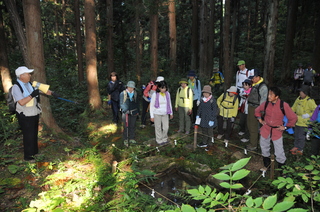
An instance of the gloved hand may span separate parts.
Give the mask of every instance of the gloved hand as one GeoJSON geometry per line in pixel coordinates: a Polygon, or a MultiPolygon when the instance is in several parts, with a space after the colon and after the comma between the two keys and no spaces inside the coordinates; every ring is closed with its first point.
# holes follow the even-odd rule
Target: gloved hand
{"type": "Polygon", "coordinates": [[[61,97],[60,96],[58,93],[54,92],[52,92],[51,95],[55,98],[61,97]]]}
{"type": "Polygon", "coordinates": [[[197,106],[199,106],[200,102],[200,100],[197,100],[197,106]]]}
{"type": "Polygon", "coordinates": [[[33,91],[33,92],[29,95],[33,98],[39,95],[39,90],[37,89],[33,91]]]}
{"type": "Polygon", "coordinates": [[[291,127],[286,130],[288,134],[292,135],[293,133],[294,135],[294,131],[292,127],[291,127]]]}
{"type": "Polygon", "coordinates": [[[111,100],[108,100],[107,104],[110,105],[111,105],[111,100]]]}
{"type": "Polygon", "coordinates": [[[311,138],[310,134],[312,133],[309,131],[306,133],[306,140],[308,140],[308,142],[311,138]]]}
{"type": "Polygon", "coordinates": [[[151,101],[151,98],[150,97],[146,98],[149,100],[147,101],[151,101]]]}
{"type": "Polygon", "coordinates": [[[214,125],[214,121],[209,121],[209,123],[208,123],[210,127],[214,125]]]}
{"type": "Polygon", "coordinates": [[[235,120],[235,118],[233,116],[231,119],[231,122],[234,122],[235,120]]]}
{"type": "Polygon", "coordinates": [[[303,114],[302,117],[304,119],[306,119],[310,117],[310,115],[306,113],[307,114],[303,114]]]}

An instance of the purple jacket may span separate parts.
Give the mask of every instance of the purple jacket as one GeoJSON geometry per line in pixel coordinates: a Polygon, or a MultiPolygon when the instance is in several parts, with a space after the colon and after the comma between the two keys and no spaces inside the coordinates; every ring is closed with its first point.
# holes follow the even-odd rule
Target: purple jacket
{"type": "Polygon", "coordinates": [[[318,105],[314,111],[313,114],[310,119],[311,122],[315,121],[317,119],[320,108],[320,105],[318,105]]]}

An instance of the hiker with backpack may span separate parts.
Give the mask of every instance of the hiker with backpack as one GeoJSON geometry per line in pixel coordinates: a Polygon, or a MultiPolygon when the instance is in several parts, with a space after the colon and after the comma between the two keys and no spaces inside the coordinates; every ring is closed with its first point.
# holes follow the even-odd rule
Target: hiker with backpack
{"type": "Polygon", "coordinates": [[[107,86],[108,98],[108,105],[111,105],[113,116],[113,120],[112,118],[113,123],[117,124],[119,120],[119,116],[120,106],[119,98],[120,94],[125,88],[122,82],[123,81],[120,81],[118,76],[116,72],[111,72],[109,79],[110,80],[107,86]]]}
{"type": "Polygon", "coordinates": [[[294,136],[294,147],[290,150],[291,154],[296,155],[302,155],[305,144],[306,134],[307,129],[310,119],[311,116],[317,106],[314,100],[309,97],[309,92],[310,90],[308,86],[303,86],[300,92],[299,96],[295,101],[292,107],[292,109],[296,114],[298,118],[298,121],[296,122],[294,136]]]}
{"type": "Polygon", "coordinates": [[[240,140],[243,142],[248,142],[249,140],[249,133],[247,125],[248,104],[247,100],[248,96],[250,93],[252,85],[252,81],[248,79],[247,79],[241,84],[243,84],[243,88],[240,89],[240,95],[239,93],[240,99],[239,110],[240,116],[239,127],[240,125],[240,130],[238,134],[239,135],[244,137],[240,140]]]}
{"type": "Polygon", "coordinates": [[[218,110],[217,103],[215,99],[212,94],[212,90],[210,85],[206,85],[203,87],[202,94],[203,96],[200,100],[200,102],[196,119],[196,124],[200,125],[200,126],[202,130],[202,134],[204,135],[202,140],[198,145],[198,147],[207,147],[210,142],[214,141],[214,137],[213,130],[217,125],[217,120],[218,110]]]}
{"type": "Polygon", "coordinates": [[[120,106],[122,113],[122,118],[124,126],[123,137],[125,146],[129,147],[129,143],[136,143],[135,138],[135,127],[137,118],[140,112],[139,107],[139,102],[138,95],[135,89],[135,82],[133,81],[128,81],[127,86],[126,84],[126,89],[120,93],[120,106]]]}
{"type": "Polygon", "coordinates": [[[283,132],[289,127],[294,127],[297,120],[297,116],[290,107],[288,103],[284,102],[280,99],[281,94],[281,90],[277,87],[271,87],[268,92],[268,100],[258,106],[255,110],[255,116],[258,121],[262,126],[260,129],[260,145],[263,158],[264,167],[259,170],[266,171],[271,163],[270,154],[270,141],[272,140],[274,148],[276,159],[278,163],[278,168],[282,168],[283,165],[285,165],[286,158],[283,146],[283,132]],[[285,127],[283,121],[285,115],[286,115],[288,121],[285,127]],[[283,112],[281,108],[281,103],[285,112],[284,116],[283,112]]]}
{"type": "MultiPolygon", "coordinates": [[[[24,160],[28,161],[33,162],[37,153],[38,155],[38,134],[39,116],[41,112],[41,107],[39,103],[40,99],[40,90],[33,88],[30,82],[31,77],[31,73],[33,73],[35,69],[30,69],[24,66],[16,68],[15,73],[17,77],[17,83],[12,86],[11,93],[13,97],[15,106],[15,113],[19,124],[22,130],[23,137],[24,155],[24,160]]],[[[46,95],[53,95],[56,99],[59,95],[50,90],[47,90],[46,95]]]]}
{"type": "Polygon", "coordinates": [[[161,145],[165,145],[169,143],[168,137],[169,123],[169,119],[173,119],[173,113],[170,94],[168,91],[168,87],[166,81],[162,81],[157,84],[157,88],[156,92],[152,94],[150,105],[150,118],[153,123],[154,121],[155,127],[155,132],[156,140],[157,144],[161,145]]]}
{"type": "MultiPolygon", "coordinates": [[[[140,128],[144,129],[146,126],[146,116],[149,110],[149,107],[152,95],[156,92],[157,87],[157,83],[164,81],[164,77],[160,76],[158,76],[155,81],[151,80],[143,91],[142,105],[141,122],[140,128]]],[[[155,124],[152,121],[151,120],[151,125],[155,124]]]]}
{"type": "Polygon", "coordinates": [[[256,150],[257,148],[259,136],[259,123],[256,118],[254,114],[257,107],[267,100],[268,94],[268,88],[264,81],[264,79],[262,78],[258,69],[252,69],[254,70],[253,75],[248,78],[252,81],[252,87],[247,99],[248,103],[247,128],[248,126],[249,134],[249,143],[246,148],[247,150],[252,151],[256,150]]]}
{"type": "Polygon", "coordinates": [[[297,69],[295,69],[294,73],[293,77],[294,75],[294,80],[292,93],[294,93],[301,88],[302,83],[303,81],[304,69],[302,67],[302,63],[299,63],[297,69]]]}
{"type": "Polygon", "coordinates": [[[243,88],[242,82],[251,76],[255,75],[254,74],[254,70],[248,70],[246,67],[245,61],[243,60],[239,60],[237,64],[238,68],[238,70],[236,74],[236,81],[237,93],[240,93],[240,89],[243,88]]]}
{"type": "Polygon", "coordinates": [[[192,118],[191,119],[192,123],[195,123],[195,121],[197,113],[198,105],[200,104],[201,92],[201,85],[200,80],[196,78],[196,75],[194,70],[190,70],[188,74],[188,87],[190,87],[192,89],[193,93],[193,100],[192,115],[191,113],[192,118]]]}
{"type": "Polygon", "coordinates": [[[217,139],[221,139],[224,135],[225,138],[224,141],[226,144],[229,142],[231,135],[233,126],[238,112],[238,108],[239,102],[237,95],[237,88],[234,86],[232,86],[228,89],[222,94],[220,96],[217,100],[217,104],[220,112],[218,116],[218,134],[217,139]]]}
{"type": "Polygon", "coordinates": [[[191,116],[193,105],[193,94],[192,89],[188,87],[188,82],[186,78],[182,78],[179,82],[180,86],[177,90],[175,102],[175,110],[178,111],[179,117],[179,128],[178,132],[181,133],[185,132],[185,134],[189,134],[190,133],[191,123],[190,114],[191,116]]]}

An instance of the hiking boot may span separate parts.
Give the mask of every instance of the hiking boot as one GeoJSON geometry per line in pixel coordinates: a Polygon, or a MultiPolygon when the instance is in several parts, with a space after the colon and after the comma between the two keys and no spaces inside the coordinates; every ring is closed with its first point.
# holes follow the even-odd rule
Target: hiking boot
{"type": "Polygon", "coordinates": [[[203,148],[209,146],[205,143],[201,142],[202,143],[197,144],[197,146],[203,148]]]}
{"type": "Polygon", "coordinates": [[[241,142],[247,143],[246,142],[250,141],[248,140],[250,139],[243,138],[242,137],[241,142]]]}
{"type": "Polygon", "coordinates": [[[219,134],[217,137],[217,139],[221,139],[224,135],[219,134]]]}
{"type": "Polygon", "coordinates": [[[138,143],[133,139],[130,139],[129,142],[133,144],[134,144],[138,143]]]}
{"type": "Polygon", "coordinates": [[[241,132],[241,131],[237,134],[241,136],[245,134],[245,132],[241,132]]]}
{"type": "Polygon", "coordinates": [[[245,148],[249,151],[256,151],[257,149],[257,147],[248,146],[245,148]]]}
{"type": "Polygon", "coordinates": [[[290,151],[293,155],[293,152],[295,152],[299,149],[297,147],[293,147],[290,151]]]}
{"type": "Polygon", "coordinates": [[[264,167],[260,168],[261,173],[262,172],[265,171],[265,173],[268,169],[265,167],[264,167]]]}
{"type": "Polygon", "coordinates": [[[296,152],[290,152],[294,155],[303,155],[303,150],[299,151],[299,150],[294,151],[296,152]]]}
{"type": "Polygon", "coordinates": [[[139,126],[141,127],[139,128],[143,129],[147,126],[143,124],[139,126]]]}
{"type": "Polygon", "coordinates": [[[182,133],[184,131],[179,129],[177,132],[178,133],[182,133]]]}
{"type": "Polygon", "coordinates": [[[124,144],[127,148],[129,145],[129,144],[128,140],[124,140],[124,144]]]}
{"type": "Polygon", "coordinates": [[[186,131],[185,134],[188,135],[189,133],[189,131],[186,131]]]}

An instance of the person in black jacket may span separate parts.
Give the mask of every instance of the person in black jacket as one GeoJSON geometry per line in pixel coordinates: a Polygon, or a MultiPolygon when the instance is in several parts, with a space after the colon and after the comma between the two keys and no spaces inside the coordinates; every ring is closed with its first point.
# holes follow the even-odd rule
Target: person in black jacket
{"type": "Polygon", "coordinates": [[[112,72],[110,75],[109,80],[110,80],[107,86],[108,98],[109,99],[108,104],[111,105],[112,110],[113,114],[113,122],[117,124],[119,120],[119,116],[120,106],[119,98],[120,94],[125,88],[122,82],[120,81],[118,76],[116,72],[112,72]]]}

